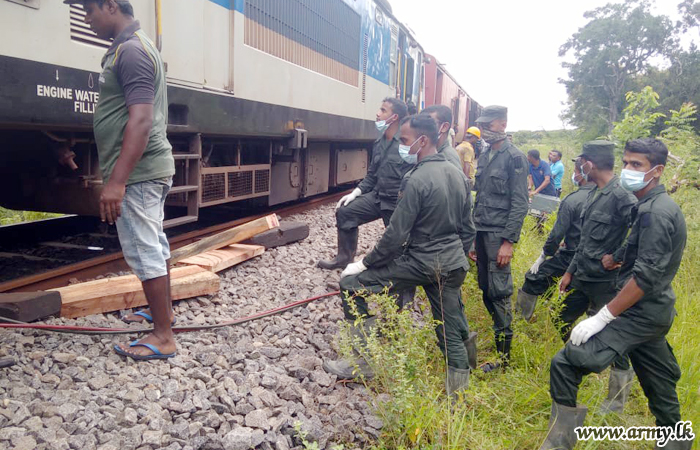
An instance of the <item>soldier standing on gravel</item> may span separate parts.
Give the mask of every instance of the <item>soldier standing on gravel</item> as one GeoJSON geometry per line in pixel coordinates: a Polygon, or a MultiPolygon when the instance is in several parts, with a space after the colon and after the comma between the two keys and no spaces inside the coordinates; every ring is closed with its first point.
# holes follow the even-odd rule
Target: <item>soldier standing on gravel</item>
{"type": "Polygon", "coordinates": [[[404,102],[395,98],[385,98],[376,117],[376,129],[383,134],[374,144],[371,163],[367,175],[353,192],[341,198],[336,207],[338,254],[332,261],[320,260],[317,265],[323,269],[332,269],[343,268],[353,261],[358,244],[359,226],[381,218],[386,227],[396,206],[398,193],[402,178],[413,167],[401,159],[398,152],[400,135],[399,130],[399,123],[407,114],[407,108],[404,102]]]}
{"type": "MultiPolygon", "coordinates": [[[[660,182],[668,157],[668,150],[660,140],[648,138],[629,141],[625,147],[621,185],[639,199],[639,203],[633,207],[635,220],[623,254],[620,277],[625,286],[594,316],[581,322],[573,329],[570,342],[552,358],[550,377],[550,389],[553,402],[548,436],[540,450],[562,449],[572,450],[576,443],[575,427],[582,426],[588,409],[577,405],[578,388],[584,376],[592,372],[599,373],[609,366],[622,355],[629,355],[658,427],[674,428],[681,420],[680,407],[676,388],[681,372],[673,352],[666,339],[676,314],[674,306],[676,298],[671,285],[681,263],[687,237],[686,223],[682,211],[666,192],[660,182]]],[[[655,449],[680,450],[691,450],[693,437],[675,435],[666,443],[658,443],[655,449]]],[[[609,269],[621,267],[607,256],[603,264],[609,269]]]]}
{"type": "Polygon", "coordinates": [[[507,110],[504,106],[487,106],[476,121],[481,131],[481,137],[490,145],[479,157],[476,175],[476,197],[474,211],[474,222],[477,231],[474,251],[470,252],[470,257],[477,262],[479,288],[483,291],[483,301],[494,322],[495,343],[501,362],[487,363],[482,367],[485,372],[490,372],[509,361],[513,333],[511,327],[512,317],[510,297],[513,293],[513,284],[510,265],[513,254],[513,246],[519,239],[523,222],[528,210],[527,178],[528,174],[528,163],[525,155],[506,138],[507,110]]]}
{"type": "Polygon", "coordinates": [[[137,360],[170,358],[176,354],[176,344],[171,324],[174,319],[170,297],[169,259],[170,255],[167,238],[163,231],[164,204],[171,186],[175,169],[171,146],[166,135],[168,108],[164,65],[159,52],[134,19],[133,7],[128,0],[63,0],[67,4],[82,3],[86,13],[85,21],[101,39],[114,39],[102,60],[102,72],[99,78],[100,94],[94,117],[94,132],[104,185],[100,199],[101,219],[117,226],[120,243],[127,263],[141,281],[150,309],[150,314],[141,313],[140,318],[152,319],[155,330],[144,338],[127,346],[119,345],[113,347],[117,353],[137,360]]]}
{"type": "MultiPolygon", "coordinates": [[[[579,243],[581,232],[581,212],[590,192],[596,186],[593,182],[584,178],[581,172],[581,161],[577,159],[572,179],[573,185],[581,187],[563,199],[559,207],[555,224],[546,241],[541,254],[526,274],[524,284],[517,294],[516,309],[526,320],[530,320],[534,312],[538,296],[542,295],[555,284],[555,279],[564,275],[572,260],[579,243]],[[563,239],[564,245],[559,247],[563,239]]],[[[568,333],[561,333],[565,343],[568,338],[568,333]]]]}
{"type": "MultiPolygon", "coordinates": [[[[438,343],[447,359],[447,391],[449,395],[468,387],[470,373],[467,352],[464,343],[468,336],[468,326],[461,299],[461,289],[468,267],[466,251],[473,243],[475,232],[472,222],[467,181],[463,173],[446,160],[444,154],[437,153],[438,132],[434,121],[430,116],[421,114],[407,118],[401,126],[401,156],[408,163],[416,166],[403,180],[396,209],[384,234],[371,253],[362,260],[348,265],[341,275],[340,287],[343,292],[353,293],[363,290],[380,294],[386,287],[398,292],[418,286],[423,287],[430,302],[434,318],[445,324],[437,326],[438,343]]],[[[324,369],[342,379],[354,379],[359,374],[369,377],[373,376],[370,366],[363,358],[357,355],[352,360],[324,361],[324,369]]],[[[370,317],[366,300],[362,296],[354,295],[355,304],[361,317],[365,318],[364,327],[372,326],[374,317],[370,317]]],[[[348,298],[344,298],[343,305],[346,320],[354,324],[355,317],[348,303],[348,298]]],[[[363,338],[364,332],[353,324],[353,334],[363,338]]]]}

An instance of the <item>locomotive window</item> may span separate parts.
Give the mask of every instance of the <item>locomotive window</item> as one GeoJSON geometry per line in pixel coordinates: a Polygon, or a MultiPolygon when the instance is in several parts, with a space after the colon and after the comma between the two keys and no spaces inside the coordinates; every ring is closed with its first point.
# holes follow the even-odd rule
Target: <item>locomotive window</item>
{"type": "Polygon", "coordinates": [[[342,0],[288,0],[280,1],[258,0],[245,0],[246,21],[245,44],[285,60],[352,85],[357,86],[360,72],[361,24],[361,16],[342,0]]]}
{"type": "Polygon", "coordinates": [[[111,45],[111,41],[98,38],[96,35],[85,22],[86,12],[81,4],[72,4],[70,7],[70,35],[72,41],[108,49],[111,45]]]}
{"type": "Polygon", "coordinates": [[[390,87],[395,88],[397,83],[397,53],[398,47],[398,29],[395,25],[391,25],[391,35],[390,58],[390,87]]]}

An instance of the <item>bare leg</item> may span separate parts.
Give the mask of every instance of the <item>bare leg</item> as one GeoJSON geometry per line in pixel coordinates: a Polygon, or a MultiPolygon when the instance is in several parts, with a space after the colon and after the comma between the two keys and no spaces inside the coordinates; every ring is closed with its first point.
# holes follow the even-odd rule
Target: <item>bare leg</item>
{"type": "MultiPolygon", "coordinates": [[[[167,297],[170,301],[170,306],[168,314],[171,324],[173,321],[175,316],[172,307],[171,287],[170,280],[170,260],[166,260],[167,268],[167,280],[168,278],[167,287],[167,297]]],[[[124,317],[125,320],[131,322],[143,322],[147,320],[143,317],[135,314],[130,314],[124,317]]],[[[148,309],[143,309],[142,311],[154,317],[149,307],[148,309]]]]}
{"type": "MultiPolygon", "coordinates": [[[[154,320],[154,331],[138,342],[151,344],[158,348],[162,353],[167,354],[176,352],[176,345],[171,325],[172,319],[172,303],[170,299],[170,278],[168,269],[168,275],[142,282],[142,285],[149,305],[151,314],[154,320]]],[[[136,355],[149,355],[153,353],[150,349],[143,347],[131,347],[120,345],[123,350],[136,355]]]]}

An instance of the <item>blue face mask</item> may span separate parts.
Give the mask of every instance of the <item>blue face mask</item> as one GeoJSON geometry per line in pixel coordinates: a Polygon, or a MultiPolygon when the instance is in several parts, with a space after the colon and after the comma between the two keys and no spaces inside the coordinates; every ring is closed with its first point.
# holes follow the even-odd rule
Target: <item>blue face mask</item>
{"type": "Polygon", "coordinates": [[[380,121],[376,121],[375,124],[376,127],[379,132],[385,132],[393,122],[394,121],[382,120],[380,121]]]}
{"type": "Polygon", "coordinates": [[[644,180],[645,176],[652,171],[656,169],[657,165],[647,172],[642,172],[625,169],[622,170],[620,178],[622,187],[632,192],[636,192],[645,188],[651,182],[653,178],[647,181],[644,180]]]}
{"type": "Polygon", "coordinates": [[[399,154],[404,161],[409,164],[416,164],[418,155],[420,152],[420,150],[414,154],[410,154],[410,151],[412,148],[423,136],[420,136],[414,143],[409,146],[405,145],[400,145],[398,150],[399,154]]]}

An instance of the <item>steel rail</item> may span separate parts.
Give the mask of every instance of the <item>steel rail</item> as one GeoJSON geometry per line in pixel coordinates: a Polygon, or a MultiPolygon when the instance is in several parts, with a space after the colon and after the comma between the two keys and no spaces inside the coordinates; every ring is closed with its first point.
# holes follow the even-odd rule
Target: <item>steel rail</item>
{"type": "MultiPolygon", "coordinates": [[[[45,290],[65,286],[74,278],[79,279],[87,279],[106,274],[129,270],[121,252],[116,252],[36,274],[0,283],[0,293],[7,292],[28,292],[45,290]]],[[[302,203],[276,208],[242,218],[177,235],[169,240],[172,249],[178,248],[219,232],[265,216],[270,213],[276,213],[282,218],[307,211],[337,200],[351,191],[344,191],[310,199],[302,203]]]]}

